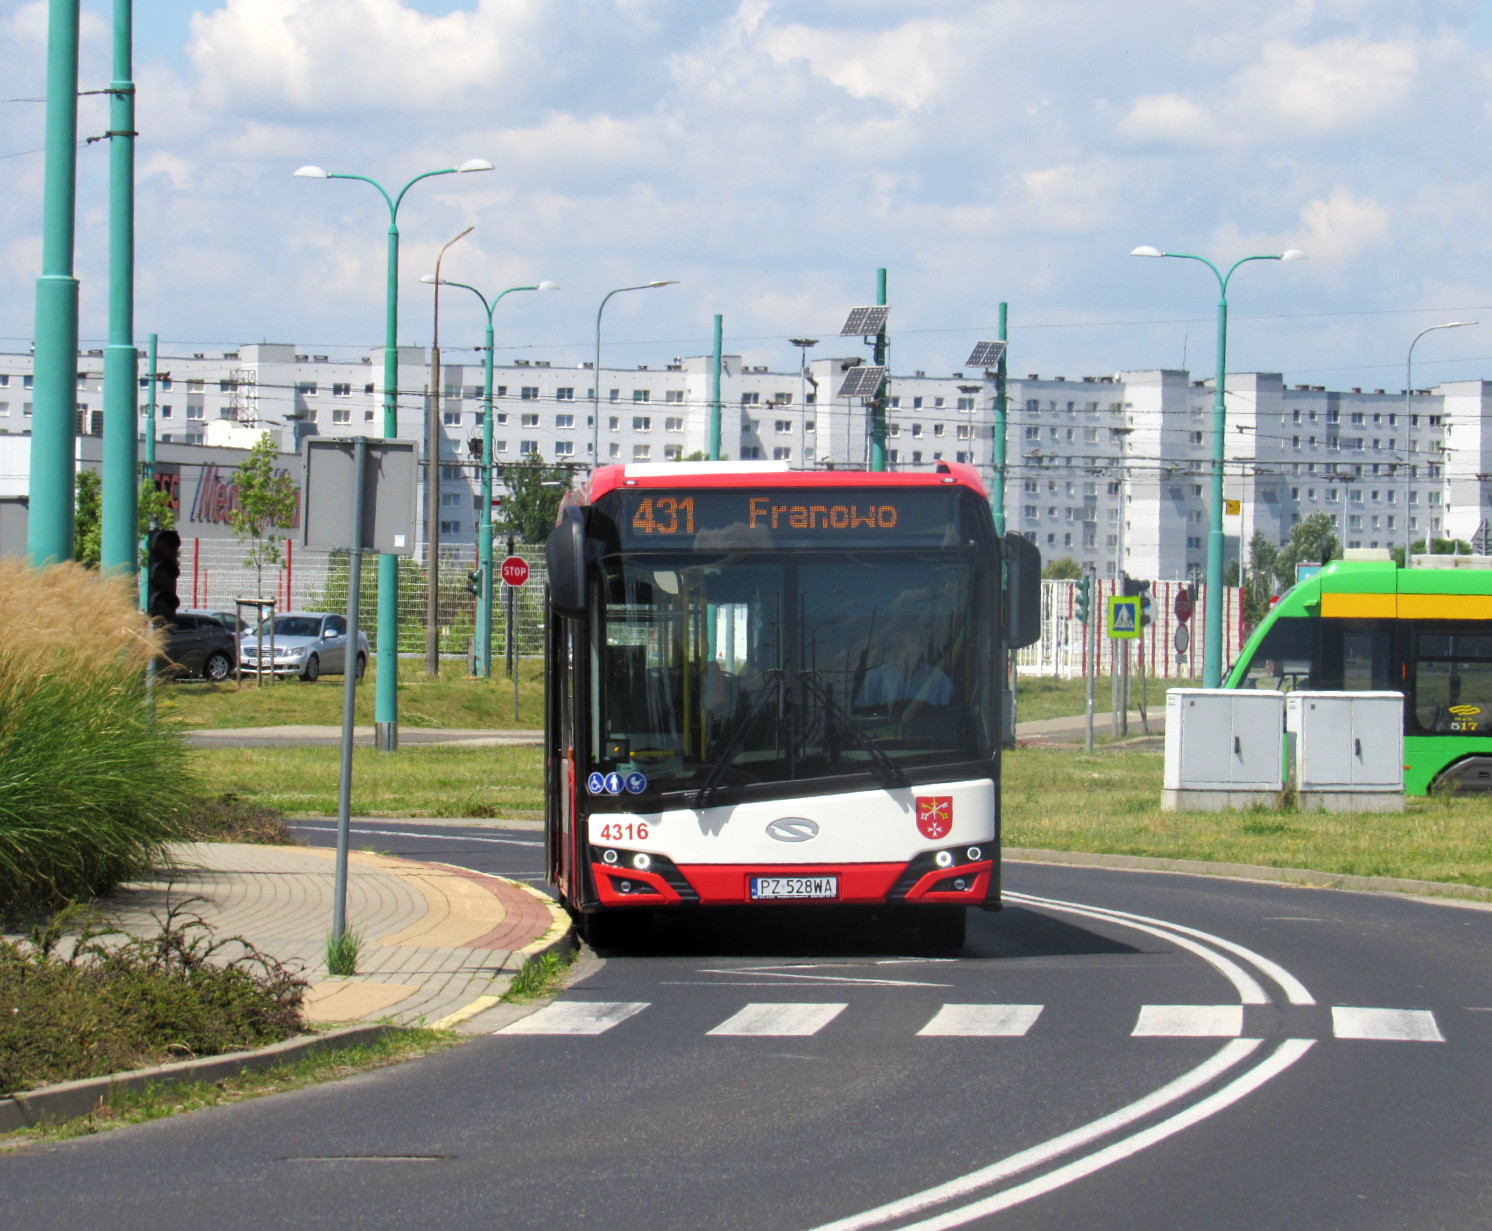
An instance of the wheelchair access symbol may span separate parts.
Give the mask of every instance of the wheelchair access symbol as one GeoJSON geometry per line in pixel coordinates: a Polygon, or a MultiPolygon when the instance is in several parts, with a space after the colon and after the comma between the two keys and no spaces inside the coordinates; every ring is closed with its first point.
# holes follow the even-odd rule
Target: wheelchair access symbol
{"type": "Polygon", "coordinates": [[[1136,639],[1140,637],[1140,596],[1113,595],[1107,599],[1107,621],[1106,636],[1112,639],[1136,639]]]}

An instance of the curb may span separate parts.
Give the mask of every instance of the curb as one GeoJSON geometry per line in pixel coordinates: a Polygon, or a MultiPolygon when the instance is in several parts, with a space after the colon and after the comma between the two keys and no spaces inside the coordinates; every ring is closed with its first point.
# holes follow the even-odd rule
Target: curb
{"type": "Polygon", "coordinates": [[[1012,861],[1133,870],[1241,879],[1298,885],[1304,887],[1457,898],[1478,902],[1492,902],[1492,889],[1476,886],[1401,878],[1328,873],[1313,870],[1191,860],[1022,848],[1003,848],[1002,857],[1012,861]]]}
{"type": "Polygon", "coordinates": [[[257,1050],[203,1058],[52,1085],[0,1098],[0,1133],[8,1133],[46,1120],[61,1121],[83,1116],[112,1101],[116,1093],[140,1090],[153,1086],[194,1082],[212,1082],[242,1072],[253,1072],[273,1068],[284,1061],[341,1047],[371,1042],[401,1030],[397,1027],[381,1024],[343,1028],[316,1035],[301,1035],[257,1050]]]}

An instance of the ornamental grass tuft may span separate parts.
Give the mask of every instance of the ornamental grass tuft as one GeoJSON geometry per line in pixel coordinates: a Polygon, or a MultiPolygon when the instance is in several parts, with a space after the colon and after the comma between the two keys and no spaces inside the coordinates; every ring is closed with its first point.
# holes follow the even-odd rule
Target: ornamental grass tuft
{"type": "Polygon", "coordinates": [[[180,835],[183,813],[196,791],[180,732],[153,716],[145,689],[145,669],[161,642],[137,610],[132,581],[103,579],[97,572],[66,563],[33,570],[16,561],[0,561],[0,918],[13,918],[98,894],[145,870],[167,842],[180,835]]]}

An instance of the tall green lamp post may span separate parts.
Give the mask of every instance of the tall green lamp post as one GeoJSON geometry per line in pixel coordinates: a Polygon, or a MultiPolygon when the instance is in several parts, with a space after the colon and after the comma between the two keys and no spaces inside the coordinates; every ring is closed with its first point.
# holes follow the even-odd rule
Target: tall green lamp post
{"type": "Polygon", "coordinates": [[[78,319],[78,281],[73,273],[76,185],[79,0],[50,0],[48,14],[46,130],[43,199],[42,272],[37,281],[34,333],[34,405],[29,471],[30,510],[26,553],[33,565],[72,559],[74,552],[75,423],[78,319]]]}
{"type": "Polygon", "coordinates": [[[492,486],[494,414],[493,399],[494,377],[494,309],[505,295],[518,291],[552,291],[560,289],[557,283],[547,280],[535,285],[516,286],[505,289],[490,301],[475,286],[451,280],[439,279],[434,275],[424,275],[420,281],[428,284],[456,286],[472,291],[481,302],[486,313],[483,434],[481,477],[481,505],[478,541],[480,581],[477,627],[477,673],[480,678],[491,678],[492,599],[494,586],[492,560],[492,486]]]}
{"type": "Polygon", "coordinates": [[[1218,280],[1220,291],[1217,326],[1217,351],[1213,423],[1210,527],[1207,552],[1203,686],[1210,689],[1220,687],[1222,670],[1223,548],[1223,475],[1225,444],[1225,386],[1227,319],[1227,286],[1234,272],[1244,263],[1262,260],[1287,261],[1305,259],[1306,254],[1296,248],[1277,254],[1259,254],[1238,259],[1224,275],[1212,261],[1198,255],[1167,252],[1146,244],[1133,250],[1131,256],[1159,258],[1167,257],[1197,261],[1207,266],[1218,280]]]}
{"type": "MultiPolygon", "coordinates": [[[[409,188],[422,180],[443,175],[493,170],[493,163],[474,158],[454,167],[422,173],[409,181],[393,196],[380,183],[366,176],[329,172],[316,165],[301,166],[293,175],[306,178],[359,180],[374,186],[388,205],[390,217],[387,244],[386,322],[384,366],[384,437],[397,437],[398,348],[397,343],[397,295],[399,236],[396,215],[409,188]]],[[[393,752],[398,746],[398,699],[397,695],[398,645],[398,561],[394,555],[380,555],[379,564],[375,709],[375,744],[380,751],[393,752]]],[[[435,466],[439,460],[431,458],[426,463],[435,466]]]]}

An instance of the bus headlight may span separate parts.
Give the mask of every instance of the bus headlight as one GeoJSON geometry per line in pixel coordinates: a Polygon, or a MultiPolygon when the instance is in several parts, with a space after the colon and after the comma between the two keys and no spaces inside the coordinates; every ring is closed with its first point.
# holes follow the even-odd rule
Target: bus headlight
{"type": "Polygon", "coordinates": [[[948,851],[939,851],[935,857],[935,863],[940,868],[946,868],[951,866],[954,862],[954,857],[952,853],[948,851]]]}
{"type": "Polygon", "coordinates": [[[966,853],[968,861],[973,862],[977,862],[981,860],[982,856],[982,850],[976,846],[971,846],[966,853]]]}
{"type": "Polygon", "coordinates": [[[640,871],[646,871],[651,865],[652,861],[651,856],[646,853],[639,852],[634,855],[632,861],[634,868],[640,871]]]}
{"type": "Polygon", "coordinates": [[[618,856],[615,850],[608,849],[603,852],[602,856],[603,862],[609,865],[615,865],[618,860],[618,856]]]}

